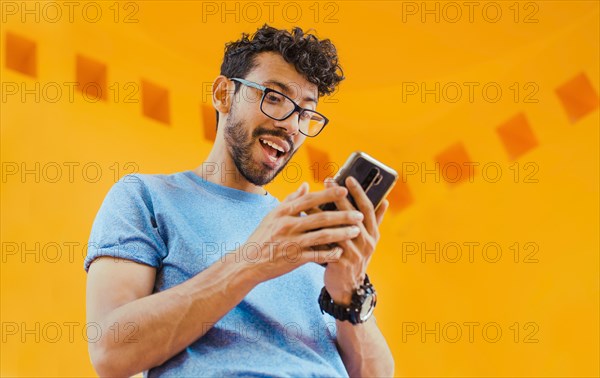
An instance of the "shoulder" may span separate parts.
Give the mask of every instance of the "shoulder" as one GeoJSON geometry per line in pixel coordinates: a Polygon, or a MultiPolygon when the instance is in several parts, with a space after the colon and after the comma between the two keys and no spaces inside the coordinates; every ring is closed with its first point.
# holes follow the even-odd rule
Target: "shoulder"
{"type": "Polygon", "coordinates": [[[151,174],[136,173],[123,176],[115,183],[110,188],[103,201],[103,207],[109,207],[116,211],[123,211],[128,209],[144,207],[153,210],[156,203],[169,196],[173,192],[176,187],[182,187],[181,180],[178,173],[174,174],[151,174]]]}
{"type": "Polygon", "coordinates": [[[125,190],[132,191],[142,192],[146,194],[167,189],[170,188],[181,187],[185,179],[183,172],[177,172],[179,173],[167,174],[155,174],[135,173],[126,175],[122,177],[115,183],[115,187],[120,187],[125,190]]]}
{"type": "Polygon", "coordinates": [[[167,174],[158,174],[136,173],[129,174],[125,175],[118,180],[117,183],[125,183],[123,184],[131,183],[143,185],[150,187],[154,186],[167,185],[172,185],[176,183],[180,178],[183,174],[183,172],[177,172],[179,173],[167,174]]]}

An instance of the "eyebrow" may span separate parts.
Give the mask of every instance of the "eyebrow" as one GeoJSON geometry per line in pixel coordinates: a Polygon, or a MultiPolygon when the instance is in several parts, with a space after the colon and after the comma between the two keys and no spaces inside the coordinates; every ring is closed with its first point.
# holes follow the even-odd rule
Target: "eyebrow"
{"type": "MultiPolygon", "coordinates": [[[[290,94],[291,91],[289,86],[281,82],[274,80],[268,80],[263,83],[265,84],[272,84],[277,86],[281,88],[286,94],[290,94]]],[[[315,98],[311,97],[313,96],[303,97],[303,101],[309,101],[314,103],[315,105],[319,103],[318,102],[315,98]]]]}

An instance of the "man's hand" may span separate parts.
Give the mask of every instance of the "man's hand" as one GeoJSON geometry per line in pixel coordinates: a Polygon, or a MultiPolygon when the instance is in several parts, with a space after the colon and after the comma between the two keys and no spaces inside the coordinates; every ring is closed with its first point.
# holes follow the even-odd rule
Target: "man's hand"
{"type": "MultiPolygon", "coordinates": [[[[351,302],[352,293],[363,283],[367,267],[380,237],[379,228],[389,204],[387,200],[383,201],[376,212],[373,205],[360,185],[353,177],[348,177],[345,183],[358,208],[364,216],[364,220],[358,223],[360,232],[356,237],[338,242],[338,244],[343,250],[341,257],[335,262],[328,264],[325,273],[325,286],[332,299],[338,304],[347,305],[351,302]]],[[[339,211],[350,211],[355,209],[345,196],[334,201],[339,211]]],[[[326,181],[327,190],[341,187],[332,181],[326,181]]],[[[331,213],[328,211],[320,213],[331,213]]]]}
{"type": "Polygon", "coordinates": [[[360,212],[349,208],[342,211],[313,213],[301,217],[300,212],[305,212],[326,203],[342,201],[348,193],[346,188],[340,187],[332,187],[318,192],[308,193],[308,185],[304,182],[297,191],[291,194],[276,208],[267,215],[241,248],[243,254],[242,258],[256,266],[256,278],[261,282],[274,278],[289,272],[307,262],[325,263],[338,261],[342,253],[342,249],[338,247],[327,249],[314,249],[315,246],[333,243],[343,244],[361,233],[361,223],[363,216],[360,212]]]}
{"type": "MultiPolygon", "coordinates": [[[[364,216],[364,220],[358,223],[361,232],[355,237],[337,243],[343,250],[342,256],[335,262],[328,263],[325,273],[325,282],[326,288],[333,300],[340,305],[350,305],[352,294],[363,282],[366,270],[379,238],[379,226],[389,205],[388,201],[384,200],[376,211],[364,191],[353,178],[348,178],[345,183],[357,206],[364,216]]],[[[370,376],[374,377],[393,376],[394,372],[394,359],[383,335],[376,324],[375,317],[371,317],[366,323],[354,325],[346,321],[336,320],[337,338],[337,343],[339,351],[349,376],[370,376]]],[[[334,201],[339,211],[347,211],[355,209],[347,198],[344,197],[334,201]]],[[[311,214],[334,213],[337,211],[322,211],[318,207],[308,210],[311,214]]],[[[328,189],[339,187],[335,182],[326,181],[324,186],[328,189]]],[[[317,248],[326,248],[325,245],[317,248]]]]}

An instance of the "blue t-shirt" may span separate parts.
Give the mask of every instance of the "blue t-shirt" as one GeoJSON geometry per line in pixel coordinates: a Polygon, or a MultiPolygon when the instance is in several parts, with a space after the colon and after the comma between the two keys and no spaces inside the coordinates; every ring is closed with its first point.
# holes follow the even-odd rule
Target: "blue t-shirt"
{"type": "MultiPolygon", "coordinates": [[[[279,201],[273,196],[250,193],[205,181],[191,170],[168,175],[137,174],[125,176],[112,187],[104,200],[93,224],[84,266],[86,272],[94,259],[100,256],[112,256],[130,260],[158,268],[153,292],[160,292],[182,283],[206,269],[224,255],[242,246],[266,214],[278,205],[279,201]]],[[[323,284],[323,267],[314,263],[308,263],[289,273],[258,285],[235,307],[215,324],[207,324],[208,332],[162,365],[143,372],[145,377],[164,376],[243,376],[248,377],[271,376],[317,377],[348,376],[335,344],[335,320],[320,311],[317,299],[323,284]]]]}

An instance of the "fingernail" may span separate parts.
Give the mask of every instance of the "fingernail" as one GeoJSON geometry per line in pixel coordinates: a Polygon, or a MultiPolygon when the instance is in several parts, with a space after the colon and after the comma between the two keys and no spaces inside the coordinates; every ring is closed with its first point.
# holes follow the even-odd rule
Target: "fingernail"
{"type": "Polygon", "coordinates": [[[353,211],[351,215],[351,218],[355,220],[362,220],[364,216],[363,215],[361,212],[357,211],[353,211]]]}
{"type": "Polygon", "coordinates": [[[360,229],[356,226],[351,226],[348,231],[349,235],[357,235],[360,231],[360,229]]]}

